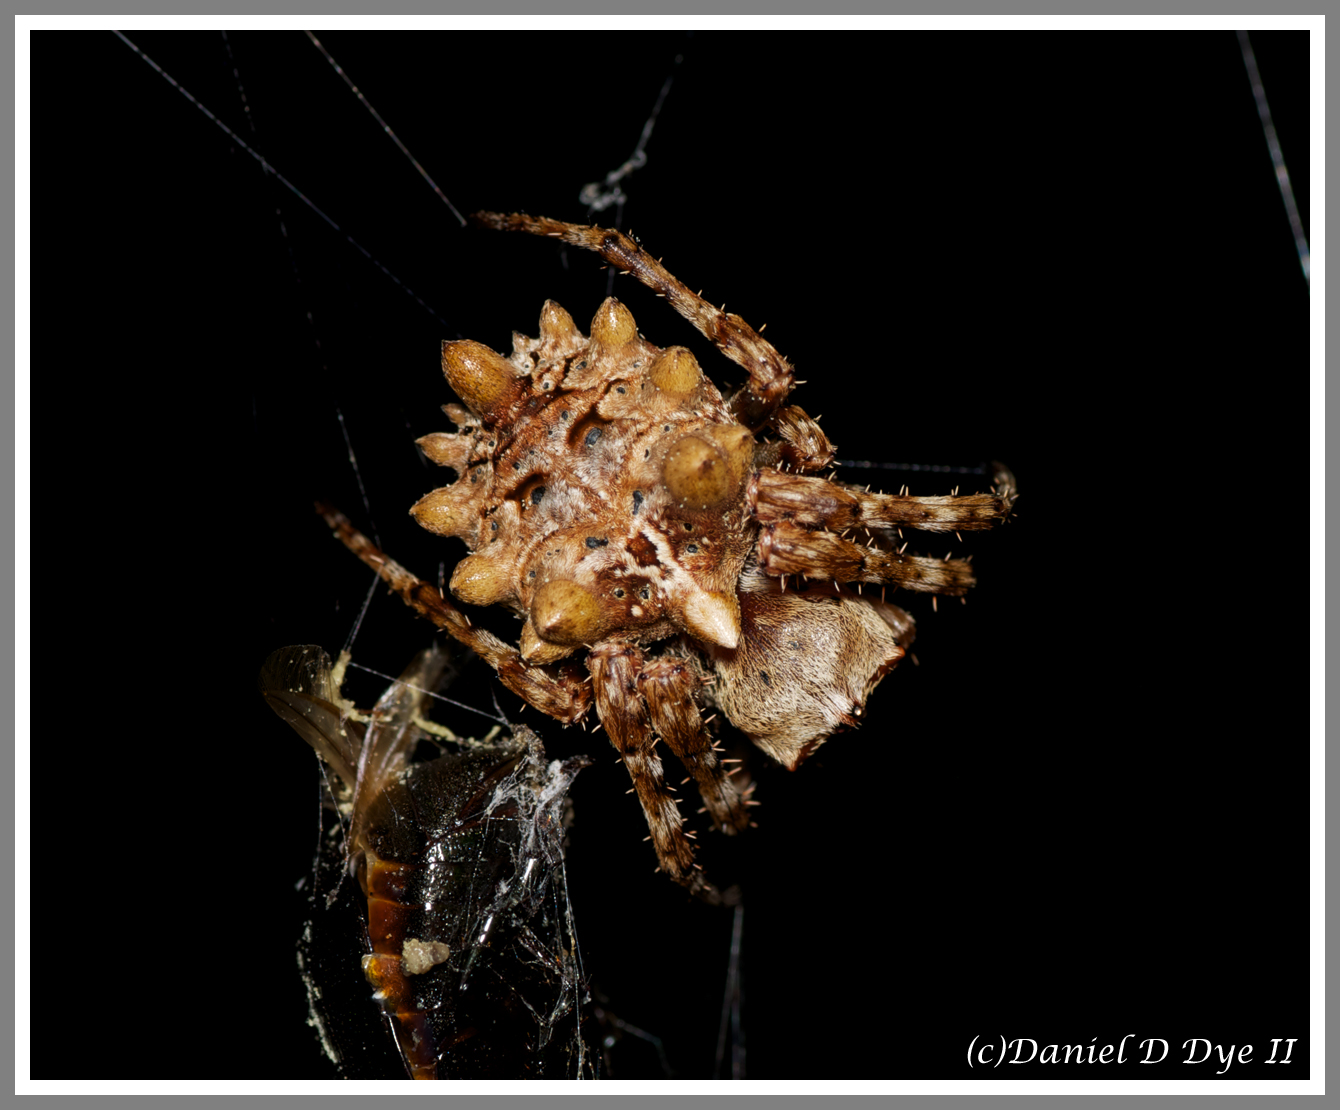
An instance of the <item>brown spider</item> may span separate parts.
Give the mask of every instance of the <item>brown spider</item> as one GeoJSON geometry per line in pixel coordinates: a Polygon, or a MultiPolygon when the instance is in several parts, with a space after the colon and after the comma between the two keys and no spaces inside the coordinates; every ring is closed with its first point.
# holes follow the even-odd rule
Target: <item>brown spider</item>
{"type": "Polygon", "coordinates": [[[723,313],[694,294],[632,240],[616,231],[526,216],[480,213],[473,218],[484,226],[554,237],[590,250],[652,288],[749,375],[745,386],[725,400],[685,347],[658,348],[642,338],[628,309],[613,297],[601,304],[585,337],[560,305],[545,302],[536,339],[515,332],[510,358],[471,340],[443,343],[442,369],[463,404],[444,406],[459,432],[430,434],[417,441],[430,460],[457,472],[455,483],[429,493],[410,510],[423,528],[463,539],[470,551],[451,576],[450,592],[469,605],[505,605],[524,619],[517,649],[476,627],[438,591],[388,559],[334,510],[322,510],[340,538],[421,613],[482,656],[523,700],[566,724],[583,719],[591,703],[626,765],[647,819],[661,869],[705,899],[718,897],[702,875],[655,747],[659,737],[694,778],[713,823],[728,835],[747,827],[747,801],[719,762],[701,713],[714,706],[766,753],[793,770],[835,731],[857,725],[870,691],[907,652],[914,620],[900,608],[861,593],[861,582],[959,596],[975,583],[968,561],[904,555],[900,527],[942,532],[985,529],[1007,518],[1015,495],[1012,477],[1000,467],[991,495],[916,497],[872,493],[816,476],[831,465],[835,451],[813,418],[786,400],[795,384],[792,366],[737,315],[723,313]],[[846,538],[856,528],[867,533],[867,545],[846,538]]]}

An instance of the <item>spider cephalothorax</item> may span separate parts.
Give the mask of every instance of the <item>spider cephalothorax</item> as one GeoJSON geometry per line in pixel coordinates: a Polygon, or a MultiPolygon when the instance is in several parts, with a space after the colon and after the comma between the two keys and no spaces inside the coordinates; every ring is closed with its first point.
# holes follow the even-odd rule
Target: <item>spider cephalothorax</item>
{"type": "Polygon", "coordinates": [[[833,731],[858,724],[869,692],[906,653],[914,623],[900,608],[859,592],[862,582],[961,596],[974,581],[967,561],[905,555],[899,527],[943,532],[987,528],[1007,516],[1015,492],[1002,468],[994,494],[921,498],[874,494],[815,476],[832,463],[833,449],[813,418],[785,401],[794,383],[791,365],[743,321],[700,300],[632,241],[617,232],[522,216],[478,215],[485,225],[553,236],[590,249],[654,289],[750,374],[746,385],[726,400],[684,347],[658,348],[640,336],[630,311],[612,297],[601,304],[586,336],[553,300],[542,308],[538,339],[516,333],[509,358],[471,340],[443,344],[443,370],[464,405],[445,406],[458,431],[425,436],[418,442],[431,460],[456,472],[456,481],[420,499],[411,512],[431,532],[463,539],[470,551],[451,577],[451,593],[470,605],[506,605],[524,619],[517,650],[475,628],[443,598],[378,552],[336,514],[327,514],[345,539],[417,608],[489,659],[509,687],[560,721],[581,720],[591,700],[633,778],[662,867],[680,883],[709,896],[654,748],[662,738],[695,779],[714,823],[728,833],[747,825],[743,799],[717,760],[699,709],[715,705],[762,749],[793,770],[833,731]],[[855,527],[867,531],[868,545],[844,538],[855,527]],[[571,657],[582,652],[591,682],[571,657]]]}

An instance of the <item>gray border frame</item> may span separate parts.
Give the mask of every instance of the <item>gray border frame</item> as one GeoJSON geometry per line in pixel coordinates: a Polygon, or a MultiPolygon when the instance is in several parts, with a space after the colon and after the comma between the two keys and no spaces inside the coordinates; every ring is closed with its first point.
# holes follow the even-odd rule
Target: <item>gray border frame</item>
{"type": "MultiPolygon", "coordinates": [[[[1248,18],[1261,11],[1260,6],[1233,3],[1212,5],[1201,0],[1194,0],[1181,6],[1177,14],[1186,16],[1209,15],[1223,16],[1240,13],[1248,18]]],[[[890,5],[880,5],[864,3],[855,3],[848,6],[843,14],[862,15],[907,15],[912,14],[943,15],[950,14],[945,12],[934,12],[910,6],[899,10],[890,10],[890,5]]],[[[604,14],[618,16],[632,16],[652,13],[653,8],[644,13],[631,11],[627,3],[591,3],[586,4],[571,14],[604,14]]],[[[456,13],[445,12],[442,5],[430,5],[419,2],[410,2],[399,7],[396,14],[420,14],[440,16],[451,14],[483,14],[474,6],[456,13]]],[[[287,7],[285,14],[297,16],[313,14],[335,14],[342,5],[334,4],[295,3],[287,7]]],[[[766,14],[780,14],[778,5],[764,5],[753,0],[753,2],[734,5],[732,15],[759,16],[766,14]]],[[[1074,12],[1072,5],[1062,5],[1046,0],[1042,3],[1030,5],[1030,14],[1080,15],[1085,13],[1074,12]]],[[[1106,5],[1102,9],[1102,14],[1123,15],[1155,14],[1145,5],[1119,3],[1106,5]]],[[[978,14],[987,15],[1001,14],[994,5],[986,5],[977,0],[957,6],[954,15],[978,14]]],[[[550,14],[553,10],[551,6],[531,2],[511,5],[507,14],[550,14]]],[[[18,648],[17,635],[24,630],[17,625],[17,614],[13,595],[7,597],[0,603],[8,612],[16,633],[15,647],[18,648]]],[[[1326,15],[1326,6],[1313,3],[1290,10],[1289,15],[1326,15]]],[[[1252,1080],[1244,1080],[1241,1084],[1230,1087],[1219,1087],[1216,1093],[1226,1094],[1249,1093],[1255,1084],[1252,1080]]],[[[8,46],[7,58],[13,58],[17,32],[12,20],[5,36],[8,46]]],[[[18,705],[15,672],[11,666],[8,679],[9,685],[8,693],[11,704],[18,705]]],[[[1046,1091],[1026,1081],[1028,1090],[1017,1095],[996,1096],[1011,1098],[1030,1098],[1046,1091]]],[[[226,3],[222,5],[216,4],[202,9],[200,14],[232,14],[227,10],[234,6],[226,3]]],[[[1332,460],[1327,469],[1327,475],[1334,482],[1340,482],[1340,461],[1332,460]]],[[[1331,1059],[1329,1044],[1322,1044],[1320,1054],[1314,1052],[1314,1057],[1324,1060],[1324,1069],[1329,1070],[1331,1059]]],[[[181,5],[174,5],[170,8],[164,6],[161,13],[152,13],[141,10],[138,14],[182,15],[181,5]]],[[[16,249],[13,226],[9,224],[4,233],[9,242],[11,257],[16,249]]],[[[14,550],[13,542],[17,536],[17,516],[11,513],[10,553],[14,550]]],[[[9,349],[12,350],[17,320],[11,315],[8,326],[9,349]]],[[[152,1089],[142,1085],[127,1085],[115,1084],[112,1089],[144,1091],[152,1089]]],[[[14,142],[11,134],[10,150],[11,168],[7,181],[14,182],[14,142]]],[[[14,119],[13,80],[7,82],[7,94],[11,99],[11,111],[7,118],[14,119]]],[[[1316,1094],[1325,1092],[1303,1088],[1303,1084],[1299,1084],[1298,1094],[1316,1094]]],[[[14,893],[11,889],[8,920],[13,921],[14,893]]],[[[1319,244],[1314,241],[1312,245],[1314,255],[1321,254],[1324,260],[1324,243],[1318,251],[1319,244]]],[[[1126,1096],[1124,1091],[1120,1097],[1129,1097],[1138,1095],[1138,1088],[1147,1085],[1142,1082],[1136,1084],[1130,1096],[1126,1096]]],[[[66,7],[65,14],[74,14],[78,12],[79,5],[71,4],[66,7]]],[[[233,9],[236,14],[253,10],[238,5],[233,9]]],[[[842,1087],[830,1087],[826,1093],[842,1093],[842,1087]]],[[[15,1091],[19,1093],[17,1077],[17,1060],[15,1060],[15,1091]]],[[[15,403],[12,393],[5,402],[13,407],[15,403]]],[[[16,589],[30,584],[18,582],[16,568],[16,589]]],[[[86,14],[95,15],[94,9],[91,5],[86,14]]],[[[865,1099],[885,1097],[877,1095],[867,1095],[865,1099]]],[[[715,1100],[733,1096],[710,1096],[715,1100]]],[[[1317,1082],[1315,1078],[1307,1087],[1314,1087],[1317,1082]]],[[[1327,837],[1327,847],[1331,848],[1331,837],[1327,837]]],[[[1111,1092],[1110,1081],[1103,1085],[1111,1092]]],[[[36,1088],[30,1087],[27,1093],[35,1093],[36,1088]]],[[[557,1097],[580,1097],[576,1095],[561,1095],[557,1097]]],[[[1323,722],[1314,722],[1314,730],[1323,722]]],[[[354,9],[350,8],[345,14],[353,14],[354,9]]],[[[678,12],[680,17],[691,12],[678,12]]],[[[1330,986],[1331,980],[1328,976],[1326,986],[1330,986]]],[[[6,465],[13,467],[13,463],[7,460],[6,465]]],[[[1327,107],[1333,107],[1328,97],[1327,107]]],[[[15,367],[15,380],[17,381],[17,367],[15,367]]],[[[17,411],[11,419],[17,420],[17,411]]],[[[1330,786],[1329,777],[1324,785],[1330,786]]],[[[14,199],[11,193],[11,208],[14,199]]],[[[16,744],[18,739],[16,733],[14,740],[16,744]]],[[[1277,1097],[1273,1095],[1258,1098],[1277,1097]]],[[[1321,270],[1324,276],[1324,264],[1321,270]]],[[[1330,939],[1328,930],[1326,939],[1330,939]]],[[[382,1097],[380,1093],[373,1097],[382,1097]]],[[[12,190],[12,185],[5,186],[12,190]]],[[[1331,134],[1328,128],[1327,137],[1331,134]]]]}

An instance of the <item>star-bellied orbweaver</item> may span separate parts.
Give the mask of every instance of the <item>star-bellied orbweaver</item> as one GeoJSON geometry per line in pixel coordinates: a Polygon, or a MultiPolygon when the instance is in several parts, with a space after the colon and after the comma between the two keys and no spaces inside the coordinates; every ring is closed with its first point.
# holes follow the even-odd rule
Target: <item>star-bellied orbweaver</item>
{"type": "Polygon", "coordinates": [[[589,250],[652,289],[749,374],[747,384],[725,399],[685,347],[658,348],[641,337],[629,310],[612,296],[598,308],[587,337],[552,299],[543,305],[537,339],[514,333],[510,357],[470,340],[444,342],[441,361],[448,382],[463,403],[443,406],[458,432],[429,434],[417,441],[429,459],[456,472],[456,481],[424,496],[410,511],[426,530],[464,540],[470,552],[451,575],[451,594],[478,607],[502,604],[524,619],[517,648],[474,626],[442,593],[387,558],[333,509],[322,510],[340,537],[414,608],[495,667],[503,684],[541,711],[567,724],[583,720],[592,705],[630,772],[662,870],[703,898],[719,897],[701,872],[655,745],[662,739],[695,780],[713,824],[728,835],[748,826],[747,800],[720,763],[701,711],[714,707],[765,752],[793,770],[835,731],[858,724],[870,692],[903,656],[914,635],[913,619],[900,608],[860,592],[862,583],[959,596],[975,583],[968,561],[905,555],[901,527],[944,533],[988,528],[1007,518],[1015,496],[1013,478],[998,467],[989,495],[914,497],[875,493],[817,476],[833,464],[834,450],[815,420],[787,400],[795,384],[792,365],[744,321],[703,301],[622,232],[515,214],[477,213],[479,225],[555,238],[589,250]],[[846,537],[856,528],[867,533],[866,544],[846,537]]]}

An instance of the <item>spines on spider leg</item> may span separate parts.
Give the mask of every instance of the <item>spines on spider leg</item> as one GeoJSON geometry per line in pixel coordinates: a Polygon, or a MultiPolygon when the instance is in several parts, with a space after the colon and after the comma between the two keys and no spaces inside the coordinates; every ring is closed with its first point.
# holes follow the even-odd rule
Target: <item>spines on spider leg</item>
{"type": "Polygon", "coordinates": [[[835,454],[835,449],[816,421],[798,406],[791,405],[779,410],[772,419],[772,427],[782,439],[781,460],[792,467],[804,471],[816,471],[824,469],[831,465],[835,454]]]}
{"type": "Polygon", "coordinates": [[[855,496],[860,503],[862,524],[889,527],[903,526],[931,532],[958,532],[990,529],[1008,517],[1009,503],[992,494],[917,497],[855,491],[855,496]]]}
{"type": "Polygon", "coordinates": [[[694,779],[713,822],[726,834],[742,831],[748,825],[748,815],[740,795],[716,757],[694,698],[698,680],[685,660],[672,657],[662,657],[647,665],[638,678],[638,687],[647,704],[652,725],[694,779]]]}
{"type": "Polygon", "coordinates": [[[789,521],[804,525],[817,525],[840,531],[858,526],[883,527],[905,526],[925,531],[946,532],[986,530],[1006,519],[1013,498],[994,494],[918,497],[870,493],[816,477],[785,473],[765,467],[754,476],[746,493],[747,503],[760,522],[789,521]]]}
{"type": "Polygon", "coordinates": [[[858,545],[830,532],[810,530],[788,522],[772,522],[763,528],[759,541],[759,566],[770,576],[799,575],[842,582],[892,584],[916,591],[959,596],[976,584],[970,563],[964,560],[940,560],[858,545]]]}
{"type": "Polygon", "coordinates": [[[595,252],[617,269],[630,275],[665,298],[668,303],[726,355],[749,373],[749,382],[731,399],[731,409],[737,420],[756,431],[773,415],[794,386],[794,372],[788,361],[738,315],[725,313],[695,294],[631,239],[617,231],[521,214],[477,212],[470,218],[480,226],[556,238],[595,252]]]}
{"type": "Polygon", "coordinates": [[[540,711],[567,724],[580,720],[589,708],[591,695],[580,668],[572,664],[545,666],[527,665],[517,650],[487,631],[471,626],[467,618],[446,599],[437,588],[422,580],[391,559],[352,526],[346,517],[331,507],[318,503],[316,508],[344,545],[369,566],[413,609],[457,640],[473,650],[496,670],[502,683],[540,711]]]}
{"type": "Polygon", "coordinates": [[[339,540],[362,561],[373,569],[414,610],[457,639],[473,631],[466,617],[441,595],[440,591],[423,581],[390,558],[353,526],[344,514],[318,501],[315,507],[339,540]]]}
{"type": "Polygon", "coordinates": [[[860,504],[853,492],[824,479],[788,473],[765,467],[754,473],[745,492],[745,501],[752,514],[761,522],[790,521],[805,525],[819,525],[842,531],[860,524],[860,504]]]}
{"type": "Polygon", "coordinates": [[[643,665],[643,654],[635,645],[609,641],[595,646],[588,655],[597,712],[630,775],[645,816],[660,866],[673,880],[711,901],[715,893],[695,866],[693,849],[685,833],[679,809],[665,782],[662,764],[655,751],[647,708],[638,689],[638,677],[643,665]]]}

